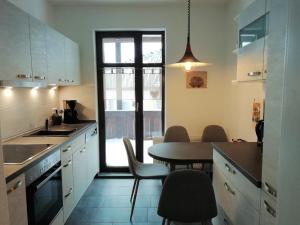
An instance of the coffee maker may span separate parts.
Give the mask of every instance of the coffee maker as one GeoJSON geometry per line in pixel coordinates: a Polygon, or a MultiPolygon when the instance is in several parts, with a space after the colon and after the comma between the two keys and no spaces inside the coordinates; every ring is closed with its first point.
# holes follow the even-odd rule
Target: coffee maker
{"type": "Polygon", "coordinates": [[[69,124],[75,124],[79,122],[77,115],[78,115],[77,111],[75,109],[77,102],[76,100],[65,100],[64,103],[64,123],[69,124]]]}

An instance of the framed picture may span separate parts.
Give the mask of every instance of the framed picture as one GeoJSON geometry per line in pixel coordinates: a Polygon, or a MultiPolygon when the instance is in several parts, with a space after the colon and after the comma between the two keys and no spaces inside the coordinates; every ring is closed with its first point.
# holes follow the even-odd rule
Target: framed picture
{"type": "Polygon", "coordinates": [[[198,88],[207,88],[207,71],[188,71],[190,72],[186,72],[186,88],[193,88],[191,89],[198,88]]]}

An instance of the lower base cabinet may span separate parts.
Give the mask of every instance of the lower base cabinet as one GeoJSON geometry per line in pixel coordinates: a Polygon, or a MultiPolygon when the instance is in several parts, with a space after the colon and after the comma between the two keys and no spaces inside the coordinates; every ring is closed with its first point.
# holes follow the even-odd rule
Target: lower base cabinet
{"type": "Polygon", "coordinates": [[[10,225],[28,225],[27,216],[27,208],[26,195],[25,176],[26,175],[22,174],[8,183],[7,184],[7,192],[8,204],[10,221],[10,225]]]}
{"type": "Polygon", "coordinates": [[[53,220],[50,225],[64,225],[64,214],[62,209],[53,220]]]}

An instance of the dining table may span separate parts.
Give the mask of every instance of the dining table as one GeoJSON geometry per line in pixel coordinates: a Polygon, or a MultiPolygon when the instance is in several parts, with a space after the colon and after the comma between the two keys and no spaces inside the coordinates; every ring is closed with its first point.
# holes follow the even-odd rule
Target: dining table
{"type": "Polygon", "coordinates": [[[197,142],[165,142],[163,143],[156,144],[148,148],[148,154],[153,158],[157,160],[165,162],[170,164],[170,170],[174,172],[176,165],[190,165],[194,163],[213,164],[213,147],[211,143],[197,142]]]}

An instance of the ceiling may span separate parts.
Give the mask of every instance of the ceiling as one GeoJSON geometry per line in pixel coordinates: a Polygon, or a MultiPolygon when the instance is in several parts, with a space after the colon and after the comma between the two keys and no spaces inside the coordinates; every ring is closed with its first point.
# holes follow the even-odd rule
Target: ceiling
{"type": "MultiPolygon", "coordinates": [[[[47,0],[50,2],[56,5],[81,4],[106,4],[104,5],[111,4],[123,4],[121,5],[128,4],[150,4],[154,3],[158,4],[158,3],[162,4],[169,3],[181,3],[186,1],[184,0],[47,0]]],[[[190,2],[195,3],[203,3],[222,4],[226,3],[230,0],[193,0],[190,2]]]]}

